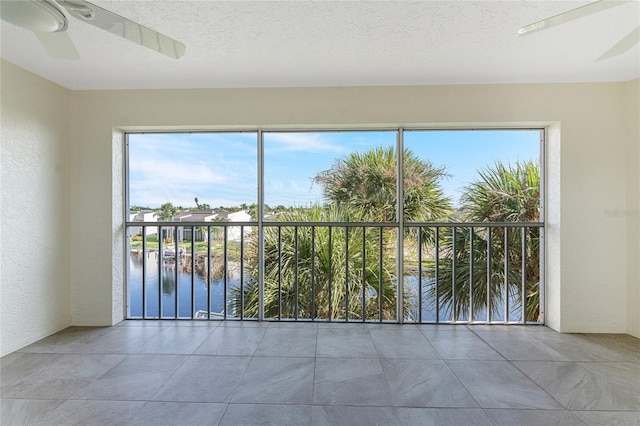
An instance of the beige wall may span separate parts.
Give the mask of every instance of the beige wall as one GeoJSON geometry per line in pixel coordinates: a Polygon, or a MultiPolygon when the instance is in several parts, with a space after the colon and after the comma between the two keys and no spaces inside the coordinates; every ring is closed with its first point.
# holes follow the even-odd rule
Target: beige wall
{"type": "Polygon", "coordinates": [[[1,294],[0,307],[1,330],[0,353],[4,355],[64,328],[70,324],[69,223],[69,91],[2,60],[1,73],[2,140],[1,145],[1,218],[0,245],[1,259],[0,274],[1,294]]]}
{"type": "MultiPolygon", "coordinates": [[[[3,62],[2,248],[17,245],[18,240],[5,230],[16,225],[29,234],[48,234],[39,241],[49,250],[35,251],[37,268],[29,276],[30,284],[4,290],[28,268],[2,256],[2,333],[15,337],[25,326],[35,329],[24,341],[29,342],[65,326],[70,314],[72,325],[109,325],[123,318],[123,250],[122,138],[119,129],[162,128],[204,129],[209,128],[396,126],[475,127],[516,125],[547,126],[549,137],[547,145],[548,204],[547,231],[547,323],[555,329],[570,332],[638,332],[640,299],[638,218],[630,214],[621,217],[614,212],[636,210],[640,198],[638,128],[638,83],[523,85],[188,90],[67,91],[3,62]],[[24,185],[16,171],[5,171],[11,164],[34,164],[40,165],[31,185],[24,185]],[[44,310],[47,320],[32,319],[33,311],[44,310]],[[19,217],[39,219],[25,227],[19,217]],[[5,208],[5,198],[23,200],[5,208]],[[6,150],[5,139],[16,141],[6,150]],[[69,118],[69,147],[65,143],[69,118]],[[45,280],[42,271],[54,271],[45,280]],[[42,150],[52,151],[39,157],[42,150]],[[35,200],[36,208],[26,200],[35,200]],[[66,286],[70,277],[71,291],[66,286]]],[[[16,259],[32,250],[19,249],[16,259]]]]}

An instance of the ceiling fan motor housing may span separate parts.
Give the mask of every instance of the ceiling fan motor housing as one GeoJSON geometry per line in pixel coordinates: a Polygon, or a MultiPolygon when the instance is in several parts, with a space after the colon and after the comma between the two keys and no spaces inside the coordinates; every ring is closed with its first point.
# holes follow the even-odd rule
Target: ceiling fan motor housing
{"type": "Polygon", "coordinates": [[[34,0],[28,1],[13,0],[9,1],[3,1],[0,13],[2,20],[23,28],[40,33],[49,33],[66,31],[68,27],[68,20],[56,4],[49,0],[34,0]]]}

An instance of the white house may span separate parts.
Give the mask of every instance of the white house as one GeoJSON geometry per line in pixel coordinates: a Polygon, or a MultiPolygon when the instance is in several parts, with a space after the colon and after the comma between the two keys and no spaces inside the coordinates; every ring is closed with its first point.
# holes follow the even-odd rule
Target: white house
{"type": "MultiPolygon", "coordinates": [[[[175,216],[174,220],[178,222],[212,222],[215,218],[217,216],[215,212],[209,211],[191,211],[181,213],[175,216]]],[[[186,227],[184,228],[178,228],[178,240],[191,240],[191,227],[186,227]]],[[[195,230],[195,239],[206,241],[207,239],[207,233],[201,229],[197,228],[195,230]]]]}
{"type": "MultiPolygon", "coordinates": [[[[220,218],[225,219],[229,222],[251,222],[252,220],[251,215],[245,210],[241,210],[234,213],[221,212],[216,215],[216,218],[220,218]]],[[[237,241],[237,242],[241,240],[241,235],[244,234],[245,238],[252,232],[252,228],[245,226],[246,227],[238,226],[228,226],[227,237],[229,241],[237,241]]]]}
{"type": "MultiPolygon", "coordinates": [[[[155,211],[148,211],[129,212],[129,221],[136,222],[157,222],[157,215],[155,211]]],[[[158,231],[157,226],[147,226],[145,229],[145,236],[157,235],[158,231]]],[[[130,228],[130,236],[141,235],[142,233],[142,226],[138,227],[134,227],[130,228]]]]}

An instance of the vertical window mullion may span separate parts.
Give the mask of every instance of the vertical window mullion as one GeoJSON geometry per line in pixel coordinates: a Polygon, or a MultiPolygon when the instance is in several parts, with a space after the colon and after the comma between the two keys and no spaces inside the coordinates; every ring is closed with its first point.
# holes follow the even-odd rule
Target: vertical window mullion
{"type": "Polygon", "coordinates": [[[404,129],[400,128],[397,132],[396,163],[396,212],[397,234],[396,252],[397,266],[397,278],[396,315],[398,324],[402,324],[404,320],[404,186],[403,188],[404,178],[403,174],[404,172],[404,129]]]}
{"type": "Polygon", "coordinates": [[[418,247],[418,303],[417,322],[420,323],[422,322],[422,302],[423,304],[422,295],[422,227],[418,225],[418,243],[417,241],[418,247]]]}
{"type": "Polygon", "coordinates": [[[362,287],[362,321],[366,323],[366,293],[365,293],[367,285],[366,278],[366,227],[363,226],[362,229],[362,287]]]}
{"type": "Polygon", "coordinates": [[[315,277],[315,226],[312,226],[311,229],[311,290],[312,294],[311,303],[311,320],[314,321],[316,316],[316,300],[315,277]]]}
{"type": "Polygon", "coordinates": [[[195,234],[197,229],[194,225],[191,228],[191,262],[190,260],[191,266],[191,295],[190,318],[194,320],[195,304],[195,275],[196,271],[195,260],[195,247],[196,241],[195,234]]]}
{"type": "Polygon", "coordinates": [[[278,275],[278,320],[282,320],[282,227],[278,226],[278,275]]]}
{"type": "Polygon", "coordinates": [[[178,293],[179,293],[178,289],[179,287],[178,283],[179,275],[178,277],[179,262],[179,258],[178,231],[179,229],[177,225],[173,227],[173,232],[174,236],[173,240],[174,244],[174,269],[175,267],[174,274],[175,285],[174,296],[174,319],[178,319],[178,308],[179,310],[178,301],[178,293]]]}
{"type": "Polygon", "coordinates": [[[440,323],[440,292],[439,283],[440,279],[439,272],[440,261],[439,257],[440,245],[440,227],[436,225],[435,230],[435,272],[434,276],[435,280],[435,317],[436,323],[440,323]]]}
{"type": "Polygon", "coordinates": [[[244,279],[244,225],[241,225],[240,228],[240,310],[241,310],[240,314],[240,318],[244,319],[245,304],[244,279]]]}
{"type": "Polygon", "coordinates": [[[163,227],[159,225],[158,230],[158,319],[162,319],[162,265],[164,261],[163,257],[163,243],[162,245],[163,237],[163,227]]]}
{"type": "Polygon", "coordinates": [[[207,319],[210,320],[211,318],[211,261],[212,263],[211,254],[211,241],[212,239],[211,226],[207,226],[207,254],[206,271],[207,275],[206,280],[207,312],[207,319]]]}
{"type": "Polygon", "coordinates": [[[264,261],[265,257],[264,230],[264,135],[261,129],[257,131],[257,141],[258,165],[257,169],[258,177],[258,210],[257,215],[258,239],[258,321],[263,321],[264,317],[264,280],[265,276],[264,272],[265,266],[264,261]]]}
{"type": "Polygon", "coordinates": [[[146,305],[147,300],[146,289],[146,273],[147,261],[146,236],[147,232],[145,226],[142,226],[142,319],[146,319],[146,309],[147,303],[146,305]]]}
{"type": "Polygon", "coordinates": [[[349,320],[349,227],[345,227],[345,321],[348,322],[349,320]]]}

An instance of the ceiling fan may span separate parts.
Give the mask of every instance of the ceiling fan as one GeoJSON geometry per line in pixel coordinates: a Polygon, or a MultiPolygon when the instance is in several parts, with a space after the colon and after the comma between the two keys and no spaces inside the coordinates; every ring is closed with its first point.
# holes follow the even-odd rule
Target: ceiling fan
{"type": "MultiPolygon", "coordinates": [[[[637,0],[600,0],[585,5],[525,26],[519,29],[517,33],[520,36],[555,26],[599,12],[614,7],[637,0]]],[[[640,42],[640,25],[622,39],[597,59],[597,61],[611,58],[625,53],[631,49],[640,42]]]]}
{"type": "Polygon", "coordinates": [[[79,55],[72,41],[67,32],[68,26],[68,20],[63,9],[70,15],[84,22],[107,31],[165,55],[177,59],[184,55],[186,48],[184,44],[174,39],[84,0],[2,0],[0,4],[0,15],[2,20],[32,31],[46,50],[54,57],[62,59],[79,59],[79,55]]]}

